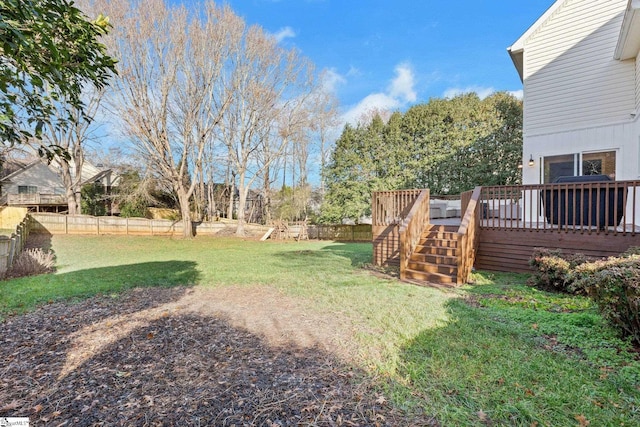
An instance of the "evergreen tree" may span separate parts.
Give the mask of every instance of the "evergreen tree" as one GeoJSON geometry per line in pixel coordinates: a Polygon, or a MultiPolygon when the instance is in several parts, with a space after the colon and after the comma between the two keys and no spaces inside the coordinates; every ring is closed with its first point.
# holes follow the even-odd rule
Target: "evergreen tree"
{"type": "Polygon", "coordinates": [[[357,219],[370,213],[372,191],[417,188],[429,188],[432,195],[459,194],[480,185],[494,185],[517,184],[521,182],[520,164],[522,148],[522,102],[507,93],[496,93],[482,101],[476,94],[467,94],[448,99],[432,99],[427,103],[414,106],[405,113],[394,112],[385,125],[378,114],[368,123],[353,127],[347,124],[337,142],[326,172],[327,190],[320,218],[325,222],[339,222],[346,218],[357,219]]]}
{"type": "Polygon", "coordinates": [[[371,153],[365,149],[365,129],[359,126],[355,128],[347,124],[336,144],[326,172],[326,179],[327,191],[323,205],[320,221],[330,223],[340,223],[345,218],[357,218],[370,211],[371,190],[375,175],[375,166],[371,160],[371,153]]]}

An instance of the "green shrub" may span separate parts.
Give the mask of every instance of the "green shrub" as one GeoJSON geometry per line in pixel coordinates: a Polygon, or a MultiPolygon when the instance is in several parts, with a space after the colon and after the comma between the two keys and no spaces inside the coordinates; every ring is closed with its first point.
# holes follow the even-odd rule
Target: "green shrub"
{"type": "Polygon", "coordinates": [[[137,199],[139,200],[127,201],[120,204],[120,217],[127,218],[143,218],[147,217],[148,212],[148,208],[143,200],[137,199]]]}
{"type": "Polygon", "coordinates": [[[570,276],[576,286],[586,290],[587,294],[595,301],[605,319],[624,334],[640,344],[640,255],[632,254],[624,254],[619,257],[611,257],[607,259],[586,263],[576,267],[570,276]]]}
{"type": "Polygon", "coordinates": [[[640,246],[633,246],[628,249],[623,253],[619,256],[625,258],[629,257],[633,255],[640,255],[640,246]]]}
{"type": "Polygon", "coordinates": [[[594,260],[580,253],[570,254],[563,254],[561,250],[557,249],[535,248],[528,264],[534,269],[533,277],[529,283],[538,288],[549,291],[558,291],[568,293],[584,293],[581,288],[574,286],[571,273],[574,268],[585,263],[594,260]]]}

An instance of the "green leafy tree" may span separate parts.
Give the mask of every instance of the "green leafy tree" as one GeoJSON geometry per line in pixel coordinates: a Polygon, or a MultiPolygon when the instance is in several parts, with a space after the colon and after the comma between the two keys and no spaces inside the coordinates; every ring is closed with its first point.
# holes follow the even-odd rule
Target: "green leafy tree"
{"type": "Polygon", "coordinates": [[[522,134],[523,122],[523,105],[522,101],[505,92],[500,92],[494,94],[483,101],[492,111],[496,119],[491,132],[484,138],[479,139],[474,146],[476,151],[473,155],[475,160],[471,165],[468,175],[476,185],[519,185],[522,181],[522,173],[518,166],[522,163],[523,138],[522,134]]]}
{"type": "Polygon", "coordinates": [[[308,205],[308,201],[311,197],[311,187],[307,184],[302,184],[295,187],[283,186],[280,191],[273,195],[272,201],[273,205],[273,216],[281,220],[292,221],[302,220],[309,215],[307,211],[308,205]]]}
{"type": "MultiPolygon", "coordinates": [[[[10,144],[18,143],[33,137],[39,138],[45,124],[61,127],[92,119],[86,115],[81,97],[83,88],[88,84],[101,88],[106,86],[111,75],[115,73],[115,60],[106,54],[105,46],[98,39],[107,32],[109,25],[107,18],[100,16],[92,22],[69,0],[1,0],[0,5],[0,140],[10,144]],[[56,106],[63,98],[67,107],[67,115],[55,116],[56,106]]],[[[51,156],[55,153],[65,153],[62,148],[54,146],[43,146],[40,150],[41,155],[51,156]]]]}
{"type": "Polygon", "coordinates": [[[459,194],[478,185],[496,185],[517,184],[521,182],[520,162],[522,149],[522,102],[507,93],[496,93],[482,100],[475,94],[467,94],[448,99],[432,99],[427,103],[414,106],[403,114],[397,112],[391,115],[386,125],[377,115],[368,123],[354,127],[347,125],[337,142],[325,175],[327,190],[320,219],[325,222],[339,222],[344,218],[356,219],[370,213],[372,191],[414,188],[429,188],[432,195],[459,194]]]}
{"type": "Polygon", "coordinates": [[[380,149],[383,144],[383,137],[384,125],[379,116],[375,116],[369,125],[359,125],[355,128],[347,124],[337,142],[326,172],[326,181],[327,191],[322,209],[321,222],[330,223],[339,223],[345,218],[357,219],[371,214],[371,192],[384,188],[385,167],[380,149]]]}
{"type": "Polygon", "coordinates": [[[433,99],[427,104],[416,106],[405,114],[406,122],[404,128],[404,142],[413,152],[409,169],[415,173],[416,179],[413,186],[417,188],[429,188],[433,194],[457,194],[469,188],[468,171],[469,165],[473,160],[469,155],[477,141],[488,136],[492,130],[496,115],[474,93],[447,99],[433,99]]]}
{"type": "Polygon", "coordinates": [[[106,215],[107,211],[107,203],[105,189],[103,185],[97,182],[95,183],[85,184],[81,190],[81,205],[82,213],[87,215],[100,216],[106,215]]]}
{"type": "Polygon", "coordinates": [[[146,217],[148,210],[148,206],[155,202],[154,198],[151,194],[148,183],[144,182],[140,176],[139,172],[135,170],[125,170],[120,175],[120,180],[114,198],[119,207],[121,217],[146,217]]]}

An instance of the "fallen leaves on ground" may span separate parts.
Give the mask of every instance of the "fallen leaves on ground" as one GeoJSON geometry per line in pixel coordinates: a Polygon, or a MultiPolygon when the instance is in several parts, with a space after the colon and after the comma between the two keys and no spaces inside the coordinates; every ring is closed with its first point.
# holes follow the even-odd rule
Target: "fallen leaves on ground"
{"type": "Polygon", "coordinates": [[[367,382],[363,373],[350,368],[322,349],[270,346],[266,341],[244,329],[232,326],[223,318],[195,313],[178,312],[150,319],[102,348],[65,375],[61,375],[69,354],[76,350],[74,336],[89,326],[120,316],[139,312],[180,298],[186,290],[182,288],[165,289],[149,288],[130,291],[117,298],[107,296],[95,297],[79,303],[54,303],[22,316],[10,317],[0,324],[0,360],[5,361],[0,367],[0,416],[28,416],[32,425],[128,425],[151,426],[161,425],[280,426],[370,426],[439,425],[432,417],[415,414],[407,414],[394,407],[367,382]]]}

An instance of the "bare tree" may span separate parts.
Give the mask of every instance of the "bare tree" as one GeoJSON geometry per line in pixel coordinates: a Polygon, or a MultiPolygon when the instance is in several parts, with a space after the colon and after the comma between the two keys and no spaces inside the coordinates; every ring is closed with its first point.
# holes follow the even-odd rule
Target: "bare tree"
{"type": "Polygon", "coordinates": [[[280,156],[296,131],[304,123],[309,123],[309,102],[318,82],[312,65],[294,50],[285,50],[279,46],[274,38],[267,35],[258,27],[248,27],[243,32],[243,38],[230,58],[230,66],[228,70],[227,89],[233,93],[233,100],[223,121],[221,139],[228,148],[229,156],[236,173],[239,196],[237,217],[238,221],[237,235],[244,236],[245,208],[248,192],[257,179],[265,176],[264,172],[280,156]]]}
{"type": "Polygon", "coordinates": [[[64,188],[69,215],[81,214],[81,187],[84,179],[90,178],[83,175],[86,145],[90,139],[93,128],[92,121],[82,119],[82,114],[94,117],[98,111],[103,95],[103,89],[85,93],[84,109],[82,113],[77,109],[62,100],[56,104],[56,113],[62,119],[70,115],[75,116],[70,125],[66,127],[47,124],[40,140],[35,139],[30,142],[38,151],[45,151],[51,147],[56,147],[56,150],[51,151],[51,164],[59,170],[64,188]]]}
{"type": "Polygon", "coordinates": [[[157,179],[172,189],[178,199],[186,237],[192,236],[190,200],[201,178],[203,157],[207,146],[214,142],[214,131],[226,109],[232,92],[221,92],[221,73],[230,47],[236,44],[239,18],[227,7],[219,8],[212,2],[206,3],[200,12],[192,14],[184,7],[169,7],[161,0],[148,0],[139,2],[110,1],[100,5],[115,22],[109,45],[119,60],[118,67],[119,75],[115,82],[110,104],[123,120],[126,135],[130,138],[136,149],[147,160],[147,170],[155,174],[157,179]]]}
{"type": "Polygon", "coordinates": [[[325,171],[327,162],[329,161],[332,150],[330,146],[330,141],[336,141],[338,134],[337,127],[339,123],[338,116],[338,103],[336,98],[327,90],[323,90],[316,94],[317,98],[315,103],[316,109],[314,113],[315,138],[319,146],[320,168],[320,193],[324,197],[325,187],[325,171]]]}

